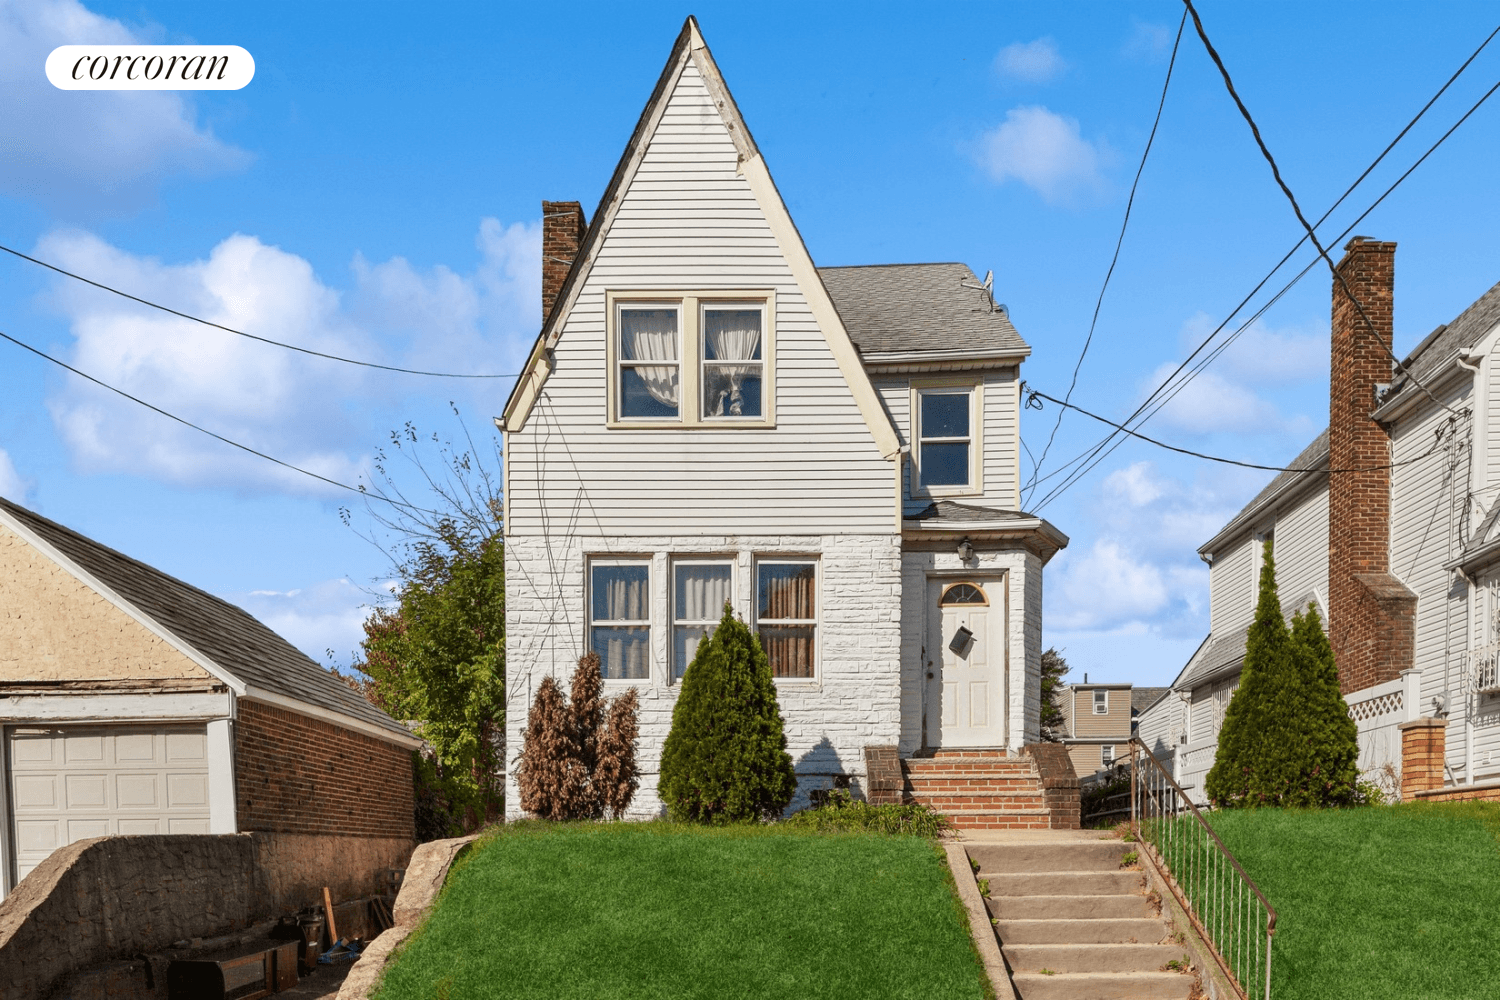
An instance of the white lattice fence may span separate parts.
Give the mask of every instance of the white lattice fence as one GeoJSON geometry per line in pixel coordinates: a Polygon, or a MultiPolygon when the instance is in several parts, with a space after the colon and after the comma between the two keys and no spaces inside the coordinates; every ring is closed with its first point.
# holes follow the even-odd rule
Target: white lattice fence
{"type": "Polygon", "coordinates": [[[1350,714],[1356,724],[1360,748],[1359,768],[1364,778],[1380,783],[1387,763],[1399,771],[1401,756],[1401,736],[1398,725],[1407,720],[1407,681],[1400,678],[1345,696],[1350,714]]]}

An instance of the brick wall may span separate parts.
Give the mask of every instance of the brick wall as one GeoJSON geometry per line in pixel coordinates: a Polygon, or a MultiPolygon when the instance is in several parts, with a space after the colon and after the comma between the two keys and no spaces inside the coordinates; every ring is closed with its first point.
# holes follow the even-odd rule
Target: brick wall
{"type": "Polygon", "coordinates": [[[1402,743],[1401,799],[1411,801],[1417,794],[1443,788],[1447,719],[1426,717],[1400,724],[1402,743]]]}
{"type": "Polygon", "coordinates": [[[1347,246],[1332,293],[1330,400],[1330,468],[1335,471],[1329,477],[1329,632],[1345,694],[1397,678],[1413,665],[1416,596],[1390,573],[1390,439],[1384,428],[1368,416],[1375,407],[1375,386],[1393,381],[1390,349],[1393,331],[1394,243],[1355,238],[1347,246]],[[1346,293],[1344,285],[1358,300],[1358,308],[1346,293]]]}
{"type": "Polygon", "coordinates": [[[412,768],[411,751],[395,744],[287,710],[241,700],[235,730],[237,820],[239,830],[340,836],[414,839],[412,768]]]}
{"type": "Polygon", "coordinates": [[[583,211],[580,202],[543,201],[542,290],[542,318],[545,323],[568,274],[587,228],[583,211]]]}

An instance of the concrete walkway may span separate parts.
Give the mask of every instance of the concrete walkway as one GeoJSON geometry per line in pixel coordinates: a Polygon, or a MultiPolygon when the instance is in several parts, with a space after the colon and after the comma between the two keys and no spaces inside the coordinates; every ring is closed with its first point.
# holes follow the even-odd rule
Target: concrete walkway
{"type": "Polygon", "coordinates": [[[1170,961],[1188,967],[1188,951],[1173,939],[1171,927],[1147,891],[1145,875],[1135,866],[1121,866],[1125,855],[1136,848],[1107,831],[1019,830],[1011,831],[966,831],[958,838],[969,857],[979,865],[978,878],[989,883],[988,905],[1017,994],[1025,1000],[1188,1000],[1195,984],[1195,976],[1166,967],[1170,961]]]}

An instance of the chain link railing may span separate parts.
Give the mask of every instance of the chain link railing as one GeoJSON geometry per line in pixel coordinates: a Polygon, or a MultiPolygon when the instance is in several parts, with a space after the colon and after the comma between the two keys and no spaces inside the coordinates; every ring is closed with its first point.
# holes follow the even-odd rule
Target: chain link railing
{"type": "Polygon", "coordinates": [[[1272,943],[1276,921],[1275,910],[1174,779],[1139,738],[1131,738],[1131,828],[1170,891],[1208,945],[1221,971],[1242,1000],[1264,991],[1264,1000],[1270,1000],[1272,943]]]}

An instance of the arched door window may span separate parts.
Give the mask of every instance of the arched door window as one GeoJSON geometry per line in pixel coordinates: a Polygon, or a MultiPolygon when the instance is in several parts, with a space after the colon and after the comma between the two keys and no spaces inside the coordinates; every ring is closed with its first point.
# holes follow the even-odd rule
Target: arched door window
{"type": "Polygon", "coordinates": [[[967,605],[988,606],[988,601],[982,590],[977,586],[971,583],[964,582],[951,585],[944,590],[939,601],[940,606],[962,606],[967,605]]]}

